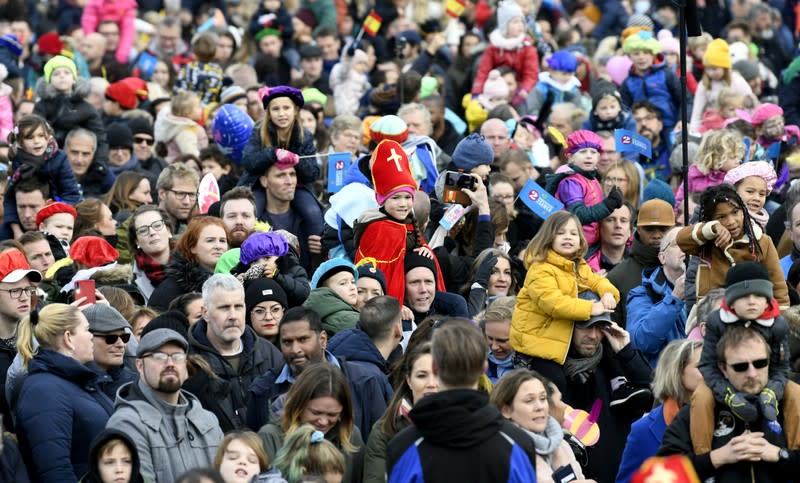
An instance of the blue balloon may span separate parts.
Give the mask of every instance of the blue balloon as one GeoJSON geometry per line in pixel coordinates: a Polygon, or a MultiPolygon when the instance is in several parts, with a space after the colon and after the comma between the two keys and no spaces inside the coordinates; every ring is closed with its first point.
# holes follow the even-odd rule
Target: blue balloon
{"type": "Polygon", "coordinates": [[[225,104],[217,112],[214,118],[212,128],[212,134],[213,140],[234,163],[239,164],[241,163],[244,148],[247,144],[251,135],[254,124],[253,120],[243,111],[239,108],[230,104],[225,104]]]}

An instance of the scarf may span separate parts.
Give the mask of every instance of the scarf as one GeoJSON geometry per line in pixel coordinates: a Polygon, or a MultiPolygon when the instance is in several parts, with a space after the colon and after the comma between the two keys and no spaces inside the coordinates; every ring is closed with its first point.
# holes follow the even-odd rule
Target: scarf
{"type": "Polygon", "coordinates": [[[723,298],[719,311],[720,320],[724,323],[729,324],[739,322],[743,322],[745,327],[749,327],[752,321],[768,330],[774,324],[775,318],[781,315],[780,307],[776,299],[772,298],[764,312],[755,320],[748,320],[740,319],[736,313],[727,303],[723,298]]]}
{"type": "Polygon", "coordinates": [[[762,229],[766,229],[766,225],[769,220],[769,215],[763,207],[759,212],[755,212],[748,210],[751,219],[759,225],[762,229]]]}
{"type": "Polygon", "coordinates": [[[551,467],[553,455],[560,445],[564,438],[564,430],[554,417],[550,416],[547,421],[547,425],[545,429],[544,433],[537,433],[525,430],[532,439],[534,443],[536,454],[542,457],[546,462],[551,467]]]}
{"type": "Polygon", "coordinates": [[[154,287],[157,287],[165,278],[165,266],[157,261],[152,257],[143,252],[139,252],[134,255],[135,260],[138,267],[143,270],[146,276],[151,282],[154,287]]]}
{"type": "Polygon", "coordinates": [[[514,369],[513,357],[513,353],[504,360],[498,360],[490,350],[488,353],[488,362],[487,375],[494,385],[504,375],[514,369]]]}
{"type": "Polygon", "coordinates": [[[612,131],[618,128],[622,128],[624,124],[627,113],[621,109],[618,114],[615,118],[608,120],[602,120],[596,115],[592,114],[592,120],[594,124],[594,131],[607,130],[612,131]]]}
{"type": "Polygon", "coordinates": [[[564,364],[564,371],[568,379],[576,379],[582,384],[586,383],[586,382],[593,373],[602,358],[603,350],[602,345],[599,345],[597,350],[594,355],[587,357],[571,357],[569,354],[564,364]]]}

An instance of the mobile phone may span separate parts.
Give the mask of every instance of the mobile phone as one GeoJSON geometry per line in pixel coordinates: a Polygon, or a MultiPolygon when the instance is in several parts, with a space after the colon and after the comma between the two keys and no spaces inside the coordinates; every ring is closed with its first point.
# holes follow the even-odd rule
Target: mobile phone
{"type": "Polygon", "coordinates": [[[461,190],[464,189],[475,191],[476,187],[476,179],[469,174],[451,171],[446,171],[445,176],[444,191],[443,195],[445,203],[455,203],[468,207],[471,203],[471,199],[461,190]]]}
{"type": "Polygon", "coordinates": [[[95,293],[96,287],[95,280],[83,280],[76,282],[76,289],[74,295],[75,300],[79,299],[82,297],[86,297],[86,301],[82,302],[80,306],[92,305],[96,303],[96,298],[95,293]]]}
{"type": "Polygon", "coordinates": [[[557,483],[566,483],[577,479],[577,477],[572,469],[570,465],[566,465],[559,468],[552,473],[553,480],[557,483]]]}

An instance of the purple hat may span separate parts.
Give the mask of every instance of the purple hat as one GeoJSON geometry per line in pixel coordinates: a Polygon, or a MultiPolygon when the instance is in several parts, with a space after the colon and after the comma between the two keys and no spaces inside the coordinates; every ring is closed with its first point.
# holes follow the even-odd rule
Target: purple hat
{"type": "Polygon", "coordinates": [[[289,248],[286,240],[279,234],[272,232],[256,232],[249,236],[242,244],[240,250],[240,262],[246,265],[249,265],[260,258],[274,256],[282,256],[286,254],[289,248]]]}
{"type": "Polygon", "coordinates": [[[288,97],[298,108],[302,108],[304,104],[304,99],[302,93],[299,89],[293,87],[280,85],[282,86],[266,87],[259,89],[259,94],[261,97],[264,109],[268,109],[269,103],[274,99],[280,97],[288,97]]]}

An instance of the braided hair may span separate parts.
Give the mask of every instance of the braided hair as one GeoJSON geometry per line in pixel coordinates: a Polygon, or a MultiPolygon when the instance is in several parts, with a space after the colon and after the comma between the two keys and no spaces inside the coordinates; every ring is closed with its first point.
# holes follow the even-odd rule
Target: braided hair
{"type": "MultiPolygon", "coordinates": [[[[743,201],[733,186],[726,184],[720,184],[709,189],[702,193],[700,200],[700,209],[699,218],[701,222],[708,222],[713,221],[714,213],[718,204],[727,202],[731,204],[741,211],[743,215],[743,231],[748,237],[748,242],[751,255],[753,261],[758,261],[763,254],[753,229],[753,222],[743,201]]],[[[707,243],[702,249],[702,253],[704,257],[710,256],[710,247],[707,243]]]]}

